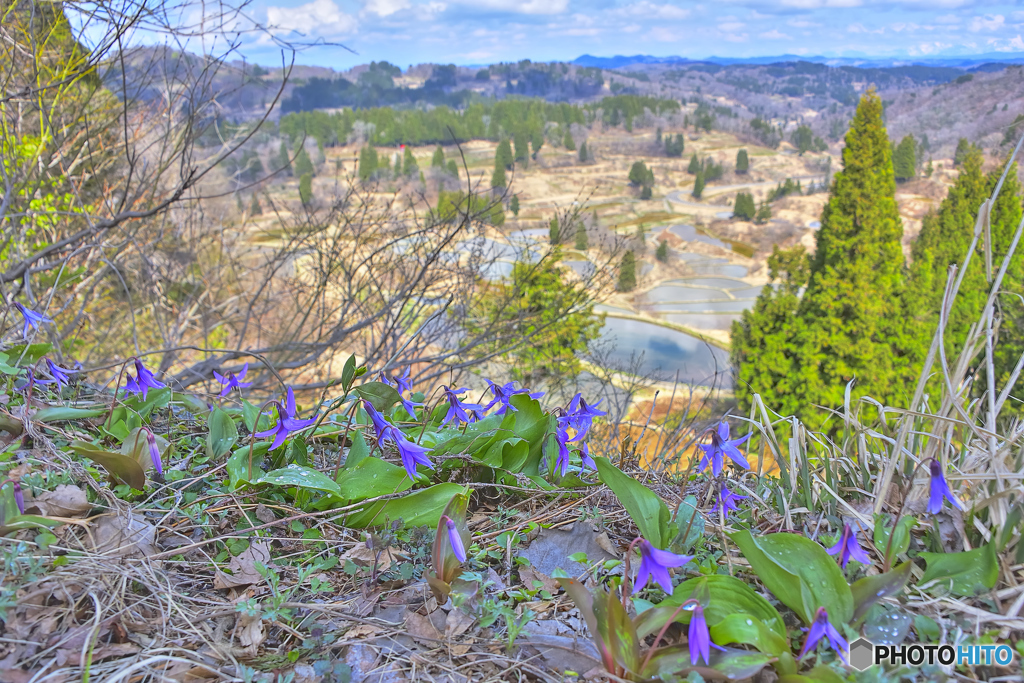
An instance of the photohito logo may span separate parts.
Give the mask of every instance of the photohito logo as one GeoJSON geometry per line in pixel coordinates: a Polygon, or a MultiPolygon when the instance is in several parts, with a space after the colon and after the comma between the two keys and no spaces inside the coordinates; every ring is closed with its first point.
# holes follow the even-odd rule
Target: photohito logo
{"type": "Polygon", "coordinates": [[[963,645],[957,646],[942,644],[877,645],[864,638],[860,638],[850,643],[849,658],[850,665],[859,671],[863,671],[874,665],[882,664],[919,666],[924,664],[949,666],[954,665],[992,665],[1007,666],[1012,662],[1014,654],[1012,648],[1006,644],[988,645],[963,645]]]}

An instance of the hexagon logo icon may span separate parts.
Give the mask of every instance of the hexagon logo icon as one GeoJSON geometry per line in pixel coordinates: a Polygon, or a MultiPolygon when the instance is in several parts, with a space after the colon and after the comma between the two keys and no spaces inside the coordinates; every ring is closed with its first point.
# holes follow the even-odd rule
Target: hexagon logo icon
{"type": "Polygon", "coordinates": [[[874,662],[874,645],[868,640],[862,637],[850,643],[849,650],[849,661],[851,666],[859,671],[864,671],[872,666],[874,662]]]}

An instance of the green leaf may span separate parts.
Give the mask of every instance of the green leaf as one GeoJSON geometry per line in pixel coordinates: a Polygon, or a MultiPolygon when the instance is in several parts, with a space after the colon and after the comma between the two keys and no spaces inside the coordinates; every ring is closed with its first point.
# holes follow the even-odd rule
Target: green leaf
{"type": "Polygon", "coordinates": [[[351,355],[346,361],[343,368],[341,380],[342,388],[347,392],[350,390],[355,379],[356,361],[355,355],[351,355]]]}
{"type": "Polygon", "coordinates": [[[709,628],[711,638],[717,644],[731,644],[751,645],[761,652],[776,656],[788,650],[789,646],[785,639],[781,637],[757,618],[744,614],[732,614],[709,628]]]}
{"type": "Polygon", "coordinates": [[[663,536],[670,514],[664,502],[653,492],[614,466],[607,458],[597,457],[595,460],[601,481],[611,489],[635,522],[643,537],[659,549],[665,548],[663,536]]]}
{"type": "Polygon", "coordinates": [[[7,375],[16,375],[20,374],[21,370],[15,366],[10,366],[7,362],[9,359],[9,354],[0,352],[0,373],[7,375]]]}
{"type": "Polygon", "coordinates": [[[250,456],[253,470],[259,473],[259,464],[269,451],[271,443],[267,442],[258,442],[252,445],[250,454],[250,446],[244,446],[236,449],[228,460],[226,466],[229,477],[229,484],[232,489],[237,489],[241,483],[251,484],[253,475],[249,470],[250,456]]]}
{"type": "Polygon", "coordinates": [[[8,359],[12,359],[17,366],[24,367],[28,367],[35,364],[54,349],[52,345],[48,343],[35,343],[27,346],[24,344],[18,344],[7,349],[8,359]]]}
{"type": "Polygon", "coordinates": [[[442,483],[413,493],[398,499],[373,503],[363,510],[355,512],[344,520],[344,524],[354,528],[365,528],[371,526],[382,526],[400,518],[407,528],[436,525],[445,507],[454,495],[466,491],[464,487],[451,483],[442,483]]]}
{"type": "MultiPolygon", "coordinates": [[[[361,430],[356,430],[351,439],[351,444],[347,453],[344,465],[344,469],[352,469],[369,456],[370,450],[363,435],[361,430]]],[[[339,472],[339,482],[343,474],[339,472]]]]}
{"type": "Polygon", "coordinates": [[[166,407],[169,405],[172,393],[171,388],[163,388],[149,391],[144,401],[141,394],[136,395],[122,396],[122,400],[125,405],[132,408],[138,415],[144,419],[149,417],[153,410],[166,407]]]}
{"type": "Polygon", "coordinates": [[[39,409],[32,416],[32,420],[45,423],[49,422],[70,421],[107,415],[108,409],[104,407],[92,408],[78,408],[59,406],[53,406],[39,409]]]}
{"type": "Polygon", "coordinates": [[[593,602],[593,609],[601,639],[607,646],[614,661],[628,672],[638,673],[640,665],[640,647],[637,633],[622,604],[615,590],[607,591],[599,590],[593,602]]]}
{"type": "Polygon", "coordinates": [[[939,553],[923,552],[919,555],[927,562],[927,568],[917,585],[923,585],[935,581],[961,596],[973,596],[992,589],[998,579],[999,567],[994,543],[990,543],[982,547],[959,553],[939,553]]]}
{"type": "Polygon", "coordinates": [[[374,408],[383,413],[401,401],[401,396],[393,387],[381,382],[368,382],[352,389],[353,392],[360,398],[369,402],[374,408]]]}
{"type": "Polygon", "coordinates": [[[75,453],[90,459],[104,467],[110,474],[136,490],[145,490],[146,476],[142,466],[134,459],[126,455],[105,450],[92,444],[76,440],[71,442],[70,447],[75,453]]]}
{"type": "Polygon", "coordinates": [[[513,437],[511,430],[501,428],[504,423],[504,416],[493,415],[466,426],[465,430],[453,430],[442,432],[444,440],[439,440],[432,449],[432,455],[439,456],[451,454],[456,455],[468,454],[479,461],[483,453],[493,444],[503,437],[513,437]]]}
{"type": "Polygon", "coordinates": [[[870,607],[885,597],[895,595],[901,591],[910,577],[913,566],[913,562],[905,562],[888,573],[865,577],[851,584],[851,591],[855,607],[853,618],[855,623],[865,618],[870,607]]]}
{"type": "Polygon", "coordinates": [[[647,678],[656,676],[663,679],[683,675],[693,670],[707,678],[717,679],[723,676],[730,680],[744,680],[754,676],[772,661],[772,656],[761,653],[725,647],[724,651],[712,649],[710,655],[710,666],[692,666],[688,646],[674,646],[659,650],[651,659],[643,674],[647,678]]]}
{"type": "Polygon", "coordinates": [[[345,467],[339,474],[337,481],[340,490],[336,495],[345,504],[378,496],[402,492],[412,487],[414,482],[410,480],[404,468],[387,462],[377,457],[366,457],[352,467],[345,467]]]}
{"type": "Polygon", "coordinates": [[[267,484],[286,487],[293,486],[303,489],[319,490],[337,495],[340,491],[339,485],[322,473],[314,469],[294,464],[290,464],[285,467],[268,472],[252,483],[255,484],[267,484]]]}
{"type": "Polygon", "coordinates": [[[0,524],[0,536],[5,536],[10,533],[30,528],[54,528],[66,523],[65,521],[42,516],[32,515],[17,515],[5,521],[0,524]]]}
{"type": "MultiPolygon", "coordinates": [[[[710,599],[705,609],[705,618],[709,624],[717,624],[732,614],[742,614],[751,616],[767,626],[779,637],[786,639],[787,635],[783,619],[774,606],[742,580],[726,575],[710,575],[682,581],[676,588],[672,596],[662,602],[659,607],[677,607],[703,589],[707,590],[710,599]]],[[[660,623],[638,627],[641,637],[654,633],[665,623],[663,619],[660,623]]],[[[685,610],[677,617],[677,621],[688,624],[691,613],[685,610]]]]}
{"type": "Polygon", "coordinates": [[[212,459],[218,459],[229,452],[238,441],[238,433],[235,423],[225,411],[218,408],[213,411],[207,419],[209,432],[206,441],[206,455],[212,459]]]}
{"type": "Polygon", "coordinates": [[[259,419],[260,415],[259,407],[251,403],[247,400],[243,399],[242,404],[242,410],[243,422],[249,433],[256,431],[257,420],[259,419]]]}
{"type": "Polygon", "coordinates": [[[796,674],[783,675],[779,678],[778,683],[845,683],[845,679],[827,666],[823,665],[819,665],[802,675],[796,674]]]}
{"type": "MultiPolygon", "coordinates": [[[[890,560],[908,551],[911,535],[911,530],[916,524],[916,519],[910,516],[901,518],[896,526],[889,555],[890,560]]],[[[892,529],[886,525],[887,518],[879,514],[875,520],[873,540],[877,549],[884,555],[889,543],[889,537],[892,529]]]]}
{"type": "MultiPolygon", "coordinates": [[[[154,466],[149,449],[147,437],[141,426],[130,432],[127,437],[123,440],[120,451],[124,455],[133,459],[139,463],[146,472],[154,466]]],[[[165,462],[169,459],[167,455],[170,450],[170,442],[165,438],[159,435],[154,435],[155,442],[162,461],[165,462]]]]}
{"type": "Polygon", "coordinates": [[[836,561],[817,543],[796,534],[778,533],[755,537],[746,529],[731,535],[758,576],[777,598],[801,616],[807,624],[812,624],[818,607],[824,607],[833,623],[847,623],[853,615],[853,598],[848,584],[836,561]]]}
{"type": "Polygon", "coordinates": [[[461,573],[461,563],[455,555],[450,543],[447,526],[444,516],[452,520],[461,539],[464,548],[469,549],[471,542],[471,535],[467,525],[466,516],[470,496],[465,492],[454,495],[445,507],[438,521],[432,552],[432,563],[436,577],[449,586],[456,577],[461,573]]]}
{"type": "Polygon", "coordinates": [[[606,670],[610,671],[614,670],[614,659],[611,652],[602,639],[593,605],[594,601],[593,595],[576,579],[564,577],[557,577],[556,580],[569,596],[583,617],[587,625],[606,670]]]}
{"type": "Polygon", "coordinates": [[[529,446],[528,458],[520,467],[519,471],[526,475],[535,476],[539,474],[539,464],[542,457],[542,451],[544,435],[555,418],[546,414],[537,399],[530,398],[528,394],[516,394],[511,397],[510,404],[517,409],[515,413],[513,429],[514,434],[525,441],[529,446]]]}
{"type": "Polygon", "coordinates": [[[668,550],[678,554],[683,554],[690,550],[702,536],[705,528],[705,518],[697,508],[697,499],[693,496],[687,496],[675,512],[676,518],[673,523],[678,531],[670,543],[668,550]]]}

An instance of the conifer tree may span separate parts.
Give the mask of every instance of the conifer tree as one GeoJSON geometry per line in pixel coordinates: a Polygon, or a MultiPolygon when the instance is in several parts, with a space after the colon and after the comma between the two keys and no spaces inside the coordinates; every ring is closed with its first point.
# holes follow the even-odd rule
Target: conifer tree
{"type": "Polygon", "coordinates": [[[511,145],[508,139],[504,139],[498,143],[495,158],[495,167],[500,166],[506,170],[510,170],[513,168],[514,162],[511,145]]]}
{"type": "Polygon", "coordinates": [[[437,145],[432,157],[431,163],[431,167],[444,169],[445,165],[445,158],[444,151],[441,145],[437,145]]]}
{"type": "Polygon", "coordinates": [[[748,172],[749,168],[749,157],[746,149],[741,149],[737,152],[735,172],[740,174],[744,174],[748,172]]]}
{"type": "Polygon", "coordinates": [[[447,169],[448,174],[455,178],[459,178],[459,169],[455,159],[450,159],[447,164],[447,169]]]}
{"type": "Polygon", "coordinates": [[[631,292],[636,286],[636,267],[634,253],[628,250],[623,256],[620,265],[618,283],[618,290],[624,292],[631,292]]]}
{"type": "Polygon", "coordinates": [[[539,152],[543,146],[544,142],[544,134],[542,128],[536,128],[533,133],[531,138],[532,156],[536,161],[536,159],[539,152]]]}
{"type": "Polygon", "coordinates": [[[696,175],[701,169],[701,165],[697,157],[696,152],[692,156],[687,169],[687,172],[692,175],[696,175]]]}
{"type": "Polygon", "coordinates": [[[893,161],[895,179],[899,182],[904,182],[913,178],[916,174],[916,151],[917,145],[915,140],[912,135],[907,135],[901,141],[895,150],[893,161]]]}
{"type": "Polygon", "coordinates": [[[953,164],[954,168],[960,166],[960,165],[966,157],[969,151],[972,146],[966,138],[960,138],[954,153],[953,164]]]}
{"type": "Polygon", "coordinates": [[[529,149],[529,138],[525,131],[520,130],[515,133],[514,138],[514,143],[515,153],[514,160],[523,164],[527,164],[530,152],[529,149]]]}
{"type": "Polygon", "coordinates": [[[668,258],[668,248],[667,241],[662,240],[656,250],[655,256],[659,261],[663,262],[667,262],[668,258]]]}
{"type": "Polygon", "coordinates": [[[570,132],[566,132],[563,142],[565,147],[569,151],[575,151],[576,147],[575,142],[570,132]]]}
{"type": "Polygon", "coordinates": [[[518,217],[520,209],[520,203],[518,195],[513,195],[510,201],[509,207],[514,216],[518,217]]]}
{"type": "Polygon", "coordinates": [[[506,186],[506,179],[505,168],[500,165],[496,165],[491,180],[491,188],[501,188],[506,186]]]}
{"type": "Polygon", "coordinates": [[[375,148],[370,145],[366,145],[360,151],[358,171],[358,176],[360,180],[365,181],[369,180],[377,170],[379,161],[375,148]]]}
{"type": "Polygon", "coordinates": [[[638,244],[637,249],[641,252],[645,250],[646,244],[646,232],[644,228],[643,224],[639,224],[635,233],[634,238],[638,244]]]}
{"type": "Polygon", "coordinates": [[[279,169],[284,169],[290,176],[292,173],[291,156],[283,139],[280,145],[278,156],[279,162],[279,169]]]}
{"type": "Polygon", "coordinates": [[[582,221],[577,224],[575,239],[575,248],[581,250],[585,250],[589,247],[587,231],[583,222],[582,221]]]}
{"type": "Polygon", "coordinates": [[[402,171],[405,175],[410,177],[418,175],[419,171],[418,163],[413,155],[410,147],[406,146],[404,150],[402,171]]]}
{"type": "Polygon", "coordinates": [[[733,216],[746,220],[753,220],[757,210],[752,194],[743,192],[737,194],[734,205],[733,216]]]}
{"type": "Polygon", "coordinates": [[[300,200],[303,206],[309,206],[312,202],[313,197],[311,184],[312,178],[311,174],[306,173],[301,176],[299,184],[299,192],[300,200]]]}
{"type": "Polygon", "coordinates": [[[549,240],[551,245],[556,245],[560,244],[561,238],[559,222],[557,216],[552,218],[549,224],[549,240]]]}
{"type": "Polygon", "coordinates": [[[314,166],[304,146],[303,146],[298,149],[295,159],[294,173],[300,176],[308,174],[311,175],[314,173],[314,166]]]}
{"type": "Polygon", "coordinates": [[[585,140],[580,146],[578,154],[579,160],[582,164],[589,160],[588,152],[585,140]]]}
{"type": "Polygon", "coordinates": [[[692,196],[698,199],[700,199],[705,186],[705,182],[704,175],[703,171],[698,170],[697,174],[695,179],[694,188],[692,192],[692,196]]]}

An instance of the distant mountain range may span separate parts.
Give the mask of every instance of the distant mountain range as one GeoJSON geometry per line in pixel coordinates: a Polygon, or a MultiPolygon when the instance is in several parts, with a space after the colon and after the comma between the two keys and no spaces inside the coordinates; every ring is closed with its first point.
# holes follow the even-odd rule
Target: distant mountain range
{"type": "Polygon", "coordinates": [[[589,55],[582,55],[571,62],[580,66],[613,69],[634,65],[680,65],[705,63],[712,63],[725,66],[742,64],[759,65],[800,61],[824,64],[831,66],[853,66],[865,68],[885,68],[912,65],[938,66],[971,69],[988,64],[1024,64],[1024,53],[997,52],[974,55],[953,57],[918,58],[827,57],[821,56],[805,56],[790,54],[745,58],[733,58],[712,56],[705,59],[692,59],[676,56],[658,57],[647,55],[600,57],[589,55]]]}

